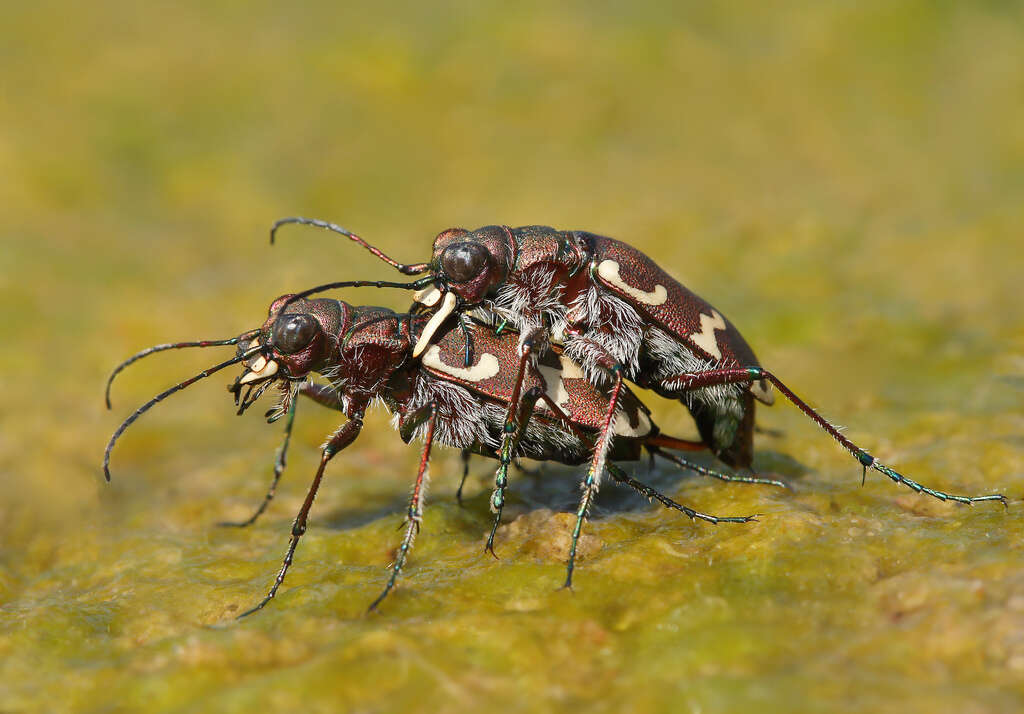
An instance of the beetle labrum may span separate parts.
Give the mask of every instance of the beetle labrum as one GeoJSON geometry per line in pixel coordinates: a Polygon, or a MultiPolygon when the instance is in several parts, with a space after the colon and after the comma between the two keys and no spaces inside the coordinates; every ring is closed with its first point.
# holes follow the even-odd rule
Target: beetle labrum
{"type": "MultiPolygon", "coordinates": [[[[612,442],[611,419],[624,378],[668,398],[680,400],[693,415],[703,444],[727,465],[748,469],[752,464],[755,402],[773,403],[772,385],[858,460],[865,475],[869,468],[922,494],[963,503],[1005,499],[997,494],[971,497],[954,495],[923,486],[888,467],[846,437],[761,365],[742,335],[719,311],[676,281],[647,256],[621,241],[581,231],[559,231],[546,226],[487,226],[473,231],[457,228],[445,230],[435,238],[430,262],[403,265],[347,229],[323,220],[295,217],[278,220],[271,229],[271,242],[280,226],[291,223],[314,225],[347,236],[405,275],[427,275],[416,284],[425,286],[415,294],[416,300],[434,312],[414,348],[413,357],[423,354],[449,316],[471,313],[501,329],[510,324],[520,331],[518,377],[512,391],[506,421],[507,440],[515,439],[514,413],[533,360],[552,344],[579,365],[592,384],[612,386],[605,421],[591,460],[592,486],[584,491],[581,507],[593,497],[603,470],[604,453],[612,442]]],[[[487,546],[493,553],[493,537],[500,519],[507,482],[508,459],[500,459],[492,502],[495,519],[487,546]]]]}
{"type": "MultiPolygon", "coordinates": [[[[518,373],[518,336],[512,333],[497,334],[488,326],[471,321],[467,325],[476,357],[468,367],[464,363],[464,336],[450,327],[434,331],[434,341],[418,360],[410,358],[413,347],[431,319],[428,315],[400,315],[381,308],[354,307],[341,301],[325,299],[306,300],[301,293],[275,299],[264,325],[232,339],[159,345],[132,356],[114,370],[107,385],[127,365],[155,352],[182,347],[237,346],[236,355],[163,392],[140,407],[115,431],[104,454],[104,470],[109,481],[109,457],[116,439],[143,413],[172,394],[224,368],[242,363],[245,370],[230,388],[242,413],[273,385],[280,387],[280,401],[267,415],[271,422],[287,414],[285,444],[278,456],[270,492],[251,519],[235,525],[248,525],[263,511],[280,476],[299,395],[346,414],[347,420],[327,439],[311,486],[294,522],[284,562],[267,596],[243,616],[260,609],[275,596],[292,561],[328,462],[358,437],[368,405],[378,397],[394,415],[402,440],[423,439],[423,450],[406,518],[405,533],[383,593],[369,606],[373,610],[393,588],[421,524],[429,458],[434,441],[497,459],[507,445],[511,455],[578,465],[590,459],[595,440],[600,439],[612,391],[585,379],[582,369],[565,355],[550,352],[540,357],[537,369],[524,376],[515,439],[509,443],[504,422],[518,373]],[[327,385],[308,381],[313,372],[329,380],[327,385]]],[[[616,438],[607,455],[607,469],[613,478],[693,519],[714,522],[749,522],[754,516],[716,517],[683,506],[626,474],[616,462],[638,460],[643,450],[714,477],[722,475],[693,464],[665,449],[689,449],[691,444],[660,433],[645,407],[627,387],[621,387],[611,428],[616,438]]],[[[567,582],[571,582],[577,543],[590,501],[578,511],[567,561],[567,582]]]]}

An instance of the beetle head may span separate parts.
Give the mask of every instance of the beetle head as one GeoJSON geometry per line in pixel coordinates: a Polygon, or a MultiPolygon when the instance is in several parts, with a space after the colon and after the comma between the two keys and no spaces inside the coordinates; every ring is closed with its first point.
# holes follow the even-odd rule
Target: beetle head
{"type": "Polygon", "coordinates": [[[433,263],[440,285],[455,293],[468,305],[478,304],[497,286],[506,280],[514,258],[511,232],[506,226],[487,226],[472,232],[461,229],[449,229],[438,235],[434,242],[433,253],[433,263]]]}
{"type": "Polygon", "coordinates": [[[434,241],[432,267],[435,278],[434,284],[414,293],[414,300],[430,308],[435,308],[433,316],[420,336],[413,350],[413,357],[418,357],[432,340],[434,333],[459,306],[473,306],[478,304],[498,286],[505,282],[515,260],[515,244],[510,228],[503,226],[487,226],[471,232],[461,228],[452,228],[440,233],[434,241]]]}
{"type": "Polygon", "coordinates": [[[244,411],[252,403],[274,382],[301,380],[327,366],[338,341],[338,335],[347,329],[351,321],[352,307],[340,301],[327,299],[300,299],[291,301],[292,295],[284,295],[271,304],[268,317],[253,339],[240,341],[238,347],[239,354],[250,354],[245,361],[246,370],[230,388],[238,401],[242,387],[248,387],[245,397],[241,398],[240,411],[244,411]]]}

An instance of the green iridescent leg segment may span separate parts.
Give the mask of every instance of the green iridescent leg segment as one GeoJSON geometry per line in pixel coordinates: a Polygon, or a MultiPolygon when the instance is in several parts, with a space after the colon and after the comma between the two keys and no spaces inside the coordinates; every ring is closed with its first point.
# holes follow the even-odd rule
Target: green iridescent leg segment
{"type": "Polygon", "coordinates": [[[700,519],[715,524],[723,522],[734,523],[745,523],[757,520],[757,514],[749,516],[735,517],[720,517],[696,511],[674,501],[653,488],[629,476],[614,463],[610,463],[606,466],[613,479],[628,486],[649,500],[655,499],[668,508],[680,511],[692,520],[700,519]]]}
{"type": "Polygon", "coordinates": [[[609,405],[597,440],[594,446],[592,461],[582,485],[583,493],[576,515],[576,522],[573,530],[567,564],[566,578],[563,588],[571,589],[578,540],[587,514],[600,485],[600,479],[606,467],[608,451],[610,450],[613,431],[612,426],[623,384],[621,365],[615,364],[610,371],[615,379],[609,400],[609,405]]]}
{"type": "Polygon", "coordinates": [[[513,416],[513,420],[506,423],[499,454],[499,464],[495,480],[495,488],[491,498],[491,509],[494,514],[494,520],[484,549],[497,558],[493,545],[497,529],[500,524],[503,507],[505,502],[504,497],[508,482],[508,469],[513,460],[513,455],[528,421],[532,415],[537,402],[541,398],[542,392],[536,388],[528,391],[524,394],[520,404],[520,408],[513,416]]]}
{"type": "Polygon", "coordinates": [[[665,452],[661,449],[648,447],[652,455],[656,455],[673,462],[681,467],[722,481],[752,484],[770,485],[790,489],[790,486],[781,480],[733,475],[707,468],[676,455],[665,452]]]}
{"type": "Polygon", "coordinates": [[[497,558],[494,548],[494,538],[500,522],[505,499],[505,493],[508,483],[508,470],[517,446],[539,396],[535,394],[536,389],[524,396],[522,391],[528,366],[529,366],[537,338],[543,334],[543,329],[537,329],[522,338],[520,350],[520,360],[512,393],[508,404],[498,456],[499,465],[495,475],[495,487],[491,499],[491,509],[495,516],[484,550],[497,558]],[[527,400],[532,393],[532,401],[527,400]]]}
{"type": "Polygon", "coordinates": [[[965,504],[987,501],[997,501],[1007,507],[1007,498],[1001,494],[991,494],[980,496],[964,496],[951,494],[929,488],[910,479],[883,464],[847,438],[843,434],[770,372],[758,366],[710,370],[702,372],[684,373],[665,380],[666,384],[671,383],[673,388],[682,391],[722,384],[741,384],[761,380],[768,380],[794,405],[855,457],[862,466],[863,474],[870,468],[886,476],[896,483],[901,484],[919,493],[923,493],[943,501],[953,501],[965,504]]]}

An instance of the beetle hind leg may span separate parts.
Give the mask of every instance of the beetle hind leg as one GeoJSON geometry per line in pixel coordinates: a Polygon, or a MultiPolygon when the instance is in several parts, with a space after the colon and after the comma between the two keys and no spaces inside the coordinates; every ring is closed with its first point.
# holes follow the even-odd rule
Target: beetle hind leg
{"type": "Polygon", "coordinates": [[[722,522],[745,523],[757,520],[757,515],[733,517],[721,517],[699,512],[676,502],[653,488],[629,476],[614,463],[609,463],[607,467],[609,472],[613,479],[631,488],[645,498],[656,500],[667,508],[680,511],[692,520],[702,520],[715,524],[722,522]]]}
{"type": "Polygon", "coordinates": [[[767,380],[777,388],[779,392],[858,460],[865,475],[868,468],[878,471],[896,483],[901,484],[919,493],[923,493],[943,501],[953,501],[965,504],[987,501],[998,501],[1007,506],[1007,498],[1001,494],[990,494],[979,496],[966,496],[951,494],[924,486],[886,466],[866,451],[847,438],[835,427],[771,373],[759,366],[727,368],[699,372],[681,373],[663,381],[678,390],[696,389],[719,384],[741,384],[759,380],[767,380]]]}
{"type": "Polygon", "coordinates": [[[781,480],[731,474],[707,468],[676,455],[668,453],[654,445],[647,445],[648,449],[652,455],[656,455],[674,463],[682,468],[694,471],[703,475],[726,482],[750,484],[769,485],[787,489],[791,488],[788,484],[781,480]]]}

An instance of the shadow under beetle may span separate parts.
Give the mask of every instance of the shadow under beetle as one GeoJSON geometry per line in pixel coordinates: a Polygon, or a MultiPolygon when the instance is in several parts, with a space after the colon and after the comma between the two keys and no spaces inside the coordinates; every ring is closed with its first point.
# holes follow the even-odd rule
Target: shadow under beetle
{"type": "MultiPolygon", "coordinates": [[[[525,457],[574,465],[590,460],[595,440],[601,438],[612,390],[587,381],[579,365],[564,354],[549,352],[539,358],[537,368],[524,376],[518,375],[518,336],[509,331],[501,334],[470,319],[465,325],[474,344],[475,358],[468,367],[464,362],[464,335],[452,327],[435,330],[433,343],[418,360],[411,357],[412,348],[431,318],[427,315],[399,314],[381,308],[352,306],[338,300],[302,298],[300,293],[275,299],[264,325],[232,339],[159,345],[139,353],[115,368],[109,382],[127,365],[155,352],[182,347],[236,345],[238,354],[161,393],[135,411],[113,434],[104,456],[104,470],[109,480],[109,457],[115,441],[142,413],[172,394],[228,366],[241,363],[246,367],[231,387],[240,415],[273,385],[280,388],[280,402],[266,414],[270,422],[287,415],[284,445],[279,453],[270,490],[252,517],[235,525],[249,525],[265,510],[280,477],[299,395],[343,413],[349,419],[327,439],[313,481],[292,526],[291,539],[281,568],[267,596],[240,618],[262,608],[275,596],[290,566],[328,462],[358,437],[366,408],[378,397],[394,415],[402,440],[422,439],[422,454],[406,518],[405,532],[384,590],[369,608],[374,610],[394,586],[420,527],[429,458],[434,442],[493,458],[525,457]],[[505,417],[516,383],[522,386],[521,408],[516,411],[516,438],[508,442],[505,417]],[[308,381],[314,372],[327,379],[328,385],[308,381]]],[[[645,405],[626,387],[619,385],[611,428],[616,438],[607,455],[607,470],[615,480],[692,518],[712,522],[749,522],[755,516],[717,517],[685,507],[626,474],[615,462],[638,460],[645,451],[713,477],[734,481],[730,476],[694,464],[664,449],[690,450],[695,444],[659,433],[645,405]]],[[[577,543],[594,491],[590,472],[582,484],[589,497],[579,508],[568,555],[566,586],[571,583],[577,543]]]]}
{"type": "MultiPolygon", "coordinates": [[[[613,435],[610,427],[624,379],[683,403],[693,416],[703,444],[728,466],[751,468],[756,400],[773,404],[772,385],[858,460],[865,475],[869,468],[922,494],[963,503],[1005,499],[997,494],[974,497],[957,496],[923,486],[888,467],[847,438],[762,366],[741,334],[719,311],[675,280],[646,255],[622,241],[581,231],[561,231],[545,226],[488,226],[471,231],[456,227],[442,232],[434,239],[431,261],[413,264],[399,263],[342,226],[316,219],[297,217],[278,220],[271,229],[271,242],[280,226],[291,223],[314,225],[346,236],[405,275],[427,275],[416,283],[415,300],[433,313],[412,351],[414,357],[424,354],[443,325],[453,316],[462,323],[469,313],[494,326],[499,333],[510,325],[520,332],[516,383],[512,387],[506,419],[506,442],[516,438],[515,412],[537,355],[546,353],[552,345],[579,366],[591,383],[611,386],[607,412],[591,459],[590,476],[596,491],[613,435]]],[[[501,518],[509,461],[502,457],[496,474],[492,505],[495,517],[487,547],[493,552],[493,537],[501,518]]],[[[593,496],[585,490],[583,504],[593,496]]]]}

